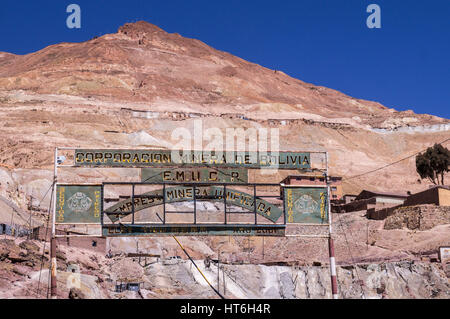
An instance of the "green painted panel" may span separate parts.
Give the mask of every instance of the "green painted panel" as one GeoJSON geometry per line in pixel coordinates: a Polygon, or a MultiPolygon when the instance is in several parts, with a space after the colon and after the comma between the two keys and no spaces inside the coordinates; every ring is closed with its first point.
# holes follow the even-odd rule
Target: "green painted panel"
{"type": "Polygon", "coordinates": [[[104,236],[109,237],[132,236],[203,236],[274,236],[285,236],[285,227],[281,225],[278,227],[272,227],[253,225],[244,226],[210,225],[154,225],[150,226],[146,225],[119,225],[115,226],[104,226],[102,232],[104,236]]]}
{"type": "Polygon", "coordinates": [[[81,166],[131,167],[164,167],[177,165],[192,166],[234,167],[251,168],[256,168],[273,167],[270,165],[279,165],[274,168],[285,169],[310,169],[310,153],[304,152],[275,152],[271,153],[251,152],[233,152],[229,151],[220,153],[203,151],[188,151],[184,153],[178,150],[123,150],[117,149],[113,150],[99,149],[95,150],[81,149],[76,149],[75,154],[74,166],[81,166]]]}
{"type": "MultiPolygon", "coordinates": [[[[163,204],[163,189],[152,191],[140,195],[134,199],[134,204],[135,212],[147,208],[163,204]]],[[[253,211],[254,209],[254,201],[252,195],[226,187],[226,200],[227,204],[231,204],[253,211]]],[[[177,186],[175,187],[169,187],[165,189],[166,203],[186,201],[193,200],[194,187],[177,186]]],[[[212,201],[223,201],[224,191],[224,187],[218,186],[198,186],[195,191],[197,200],[206,199],[212,201]]],[[[282,210],[278,207],[264,200],[256,198],[256,212],[274,222],[278,220],[282,214],[282,210]]],[[[127,199],[116,204],[105,210],[109,217],[114,223],[121,216],[129,215],[132,210],[132,203],[131,199],[127,199]]]]}
{"type": "Polygon", "coordinates": [[[57,185],[56,194],[56,223],[60,224],[81,223],[101,223],[100,215],[101,213],[101,186],[73,185],[57,185]]]}
{"type": "Polygon", "coordinates": [[[141,182],[174,182],[213,183],[248,183],[248,170],[241,168],[221,168],[220,170],[212,168],[189,168],[141,168],[141,182]]]}
{"type": "Polygon", "coordinates": [[[328,222],[327,187],[285,187],[283,191],[284,193],[284,207],[286,214],[286,223],[292,223],[319,224],[328,222]]]}

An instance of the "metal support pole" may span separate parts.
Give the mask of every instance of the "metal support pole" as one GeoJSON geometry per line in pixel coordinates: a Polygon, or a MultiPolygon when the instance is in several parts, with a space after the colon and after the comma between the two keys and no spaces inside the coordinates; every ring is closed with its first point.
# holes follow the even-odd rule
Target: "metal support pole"
{"type": "Polygon", "coordinates": [[[217,271],[218,269],[217,278],[217,291],[221,292],[220,291],[220,249],[218,252],[217,271]]]}
{"type": "Polygon", "coordinates": [[[331,280],[332,295],[333,299],[338,299],[337,285],[336,268],[334,250],[334,241],[330,236],[329,238],[329,248],[330,260],[331,280]]]}
{"type": "Polygon", "coordinates": [[[334,245],[334,241],[332,237],[332,221],[331,212],[330,193],[331,189],[329,184],[328,163],[328,152],[326,152],[326,174],[325,178],[327,187],[327,200],[328,212],[329,234],[329,247],[330,267],[331,281],[332,299],[338,299],[338,290],[337,286],[336,267],[335,258],[334,245]]]}
{"type": "Polygon", "coordinates": [[[256,185],[253,185],[254,199],[254,216],[255,226],[257,223],[257,215],[256,204],[257,206],[256,199],[256,185]]]}
{"type": "Polygon", "coordinates": [[[165,224],[166,218],[166,193],[165,184],[163,184],[163,221],[162,219],[163,224],[165,224]]]}
{"type": "Polygon", "coordinates": [[[224,205],[224,214],[225,218],[224,223],[226,226],[227,222],[227,211],[226,194],[226,185],[224,185],[223,195],[224,205]]]}
{"type": "Polygon", "coordinates": [[[54,299],[57,297],[57,272],[56,249],[56,239],[55,237],[56,233],[55,226],[56,208],[57,186],[57,170],[58,162],[57,164],[58,152],[58,148],[55,148],[54,159],[54,165],[53,196],[52,225],[51,237],[50,242],[50,254],[51,264],[50,268],[51,280],[51,298],[54,299]]]}
{"type": "Polygon", "coordinates": [[[132,184],[132,197],[131,195],[132,203],[132,223],[134,226],[135,222],[135,202],[134,198],[135,194],[135,186],[136,185],[132,184]]]}
{"type": "Polygon", "coordinates": [[[103,233],[104,217],[104,184],[102,184],[101,187],[101,201],[100,205],[101,213],[101,229],[103,233]]]}
{"type": "Polygon", "coordinates": [[[197,222],[196,209],[196,187],[197,186],[193,185],[193,194],[194,210],[194,224],[198,223],[197,222]]]}
{"type": "Polygon", "coordinates": [[[56,252],[56,238],[52,236],[50,245],[51,263],[51,297],[52,299],[56,299],[57,295],[57,273],[56,252]]]}

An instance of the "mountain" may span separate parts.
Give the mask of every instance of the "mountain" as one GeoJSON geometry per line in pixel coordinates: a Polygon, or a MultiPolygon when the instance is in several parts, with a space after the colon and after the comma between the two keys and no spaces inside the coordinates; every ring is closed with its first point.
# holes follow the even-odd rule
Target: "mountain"
{"type": "MultiPolygon", "coordinates": [[[[122,25],[115,34],[108,34],[80,43],[59,43],[26,55],[0,53],[0,131],[4,138],[0,142],[0,162],[18,169],[49,169],[53,162],[52,154],[54,146],[114,147],[147,145],[158,147],[171,145],[170,132],[178,126],[191,127],[195,118],[203,117],[204,127],[278,127],[280,131],[280,148],[286,150],[329,150],[332,173],[348,177],[385,165],[412,154],[449,137],[449,120],[426,114],[415,114],[411,111],[398,112],[375,102],[356,99],[331,89],[306,83],[277,70],[271,70],[211,47],[198,40],[185,38],[178,34],[171,34],[150,23],[141,21],[122,25]]],[[[414,169],[414,158],[377,173],[346,182],[347,191],[356,192],[363,188],[375,189],[418,190],[423,188],[414,169]]],[[[26,173],[33,175],[37,170],[26,173]]]]}

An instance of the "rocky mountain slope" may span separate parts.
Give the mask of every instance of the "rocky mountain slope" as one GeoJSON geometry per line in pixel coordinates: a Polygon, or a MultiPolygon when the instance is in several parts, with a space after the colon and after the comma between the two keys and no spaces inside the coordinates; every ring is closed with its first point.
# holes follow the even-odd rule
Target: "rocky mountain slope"
{"type": "MultiPolygon", "coordinates": [[[[83,249],[60,246],[58,254],[58,298],[65,298],[169,298],[217,298],[204,279],[189,261],[185,260],[170,262],[153,260],[144,265],[135,259],[123,255],[107,258],[102,254],[83,249]],[[130,291],[115,292],[115,284],[121,282],[131,282],[140,283],[141,289],[139,293],[130,291]]],[[[339,266],[337,272],[340,296],[345,299],[360,298],[380,299],[385,298],[449,298],[450,287],[446,273],[439,265],[416,261],[403,261],[377,264],[360,264],[356,266],[339,266]]],[[[219,290],[228,299],[241,298],[292,298],[313,299],[330,298],[330,279],[328,266],[284,266],[253,264],[221,264],[219,272],[219,290]]],[[[48,268],[40,269],[41,261],[48,262],[48,244],[46,253],[42,259],[42,243],[34,241],[21,241],[10,239],[0,239],[0,298],[46,298],[48,283],[48,268]]],[[[218,270],[216,262],[207,267],[201,259],[195,261],[211,284],[217,287],[218,270]]]]}
{"type": "Polygon", "coordinates": [[[428,115],[416,115],[411,112],[396,112],[374,102],[355,99],[334,90],[309,84],[290,77],[281,71],[271,70],[243,60],[228,53],[216,50],[196,39],[188,39],[176,34],[170,34],[149,23],[142,21],[121,26],[116,34],[110,34],[81,43],[61,43],[47,47],[37,52],[21,56],[2,54],[0,62],[0,86],[7,91],[25,90],[41,94],[62,94],[120,101],[146,102],[149,110],[162,108],[166,111],[192,111],[210,114],[220,114],[226,112],[244,112],[256,117],[299,118],[304,114],[320,119],[348,120],[354,123],[385,127],[394,124],[431,124],[444,123],[443,119],[428,115]]]}

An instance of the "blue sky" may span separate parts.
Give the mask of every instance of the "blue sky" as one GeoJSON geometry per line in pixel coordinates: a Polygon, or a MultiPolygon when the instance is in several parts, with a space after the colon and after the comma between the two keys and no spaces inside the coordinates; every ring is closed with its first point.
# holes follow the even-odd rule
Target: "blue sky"
{"type": "Polygon", "coordinates": [[[450,0],[409,1],[391,0],[330,0],[260,1],[170,0],[163,1],[143,0],[116,1],[112,0],[31,1],[3,0],[0,10],[0,51],[25,54],[59,42],[80,42],[103,34],[116,32],[119,26],[127,22],[146,20],[170,32],[176,32],[186,37],[197,38],[217,49],[229,52],[242,58],[269,68],[280,70],[301,80],[341,91],[353,97],[377,101],[387,106],[400,110],[412,109],[417,113],[427,113],[450,119],[450,0]],[[65,22],[67,17],[66,8],[71,2],[81,6],[81,29],[67,29],[65,22]],[[366,7],[373,2],[381,7],[381,29],[369,29],[366,25],[366,7]]]}

